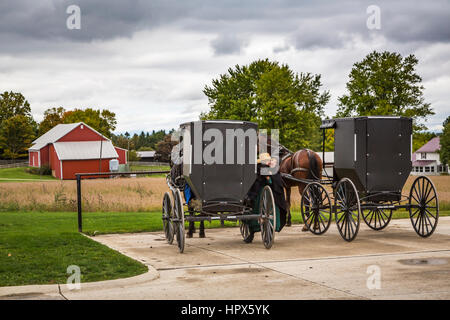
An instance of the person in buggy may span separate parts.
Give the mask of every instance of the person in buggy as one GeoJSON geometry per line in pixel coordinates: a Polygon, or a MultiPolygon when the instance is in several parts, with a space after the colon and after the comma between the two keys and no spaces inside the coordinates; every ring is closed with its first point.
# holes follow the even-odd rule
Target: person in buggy
{"type": "MultiPolygon", "coordinates": [[[[286,201],[284,191],[284,183],[283,181],[277,165],[277,159],[271,157],[269,153],[261,153],[257,161],[257,178],[247,195],[247,202],[249,207],[253,208],[252,214],[259,214],[259,205],[261,193],[265,185],[269,185],[272,191],[275,200],[276,220],[276,231],[280,232],[286,223],[287,209],[286,201]],[[268,175],[263,175],[262,168],[267,169],[263,171],[268,175]]],[[[257,220],[251,220],[242,223],[248,223],[250,233],[253,234],[260,231],[260,226],[257,220]]],[[[249,237],[249,239],[245,239],[246,242],[251,242],[253,237],[249,237]]]]}

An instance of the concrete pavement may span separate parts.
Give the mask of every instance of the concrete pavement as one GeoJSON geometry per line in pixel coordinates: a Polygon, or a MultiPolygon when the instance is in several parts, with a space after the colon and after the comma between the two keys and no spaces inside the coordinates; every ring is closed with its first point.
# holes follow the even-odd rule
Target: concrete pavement
{"type": "Polygon", "coordinates": [[[275,243],[271,250],[264,249],[258,232],[252,244],[244,244],[238,228],[231,228],[206,230],[206,239],[199,239],[197,233],[193,239],[186,239],[185,253],[179,254],[176,245],[167,244],[162,233],[115,234],[98,236],[91,238],[148,265],[150,270],[148,274],[126,279],[82,284],[80,290],[68,290],[65,285],[12,287],[0,288],[0,298],[31,299],[216,299],[450,299],[450,217],[441,217],[436,232],[430,238],[422,239],[414,232],[409,219],[395,220],[383,231],[372,231],[362,224],[357,239],[349,244],[340,237],[334,223],[326,234],[319,236],[301,232],[301,226],[286,228],[276,235],[275,243]]]}

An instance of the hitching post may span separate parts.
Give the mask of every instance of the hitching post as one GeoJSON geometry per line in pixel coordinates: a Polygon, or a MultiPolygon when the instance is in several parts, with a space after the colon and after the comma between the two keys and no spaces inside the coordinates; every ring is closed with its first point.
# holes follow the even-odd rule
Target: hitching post
{"type": "Polygon", "coordinates": [[[81,200],[82,202],[81,195],[81,176],[80,174],[76,174],[77,186],[77,198],[78,216],[78,231],[81,232],[82,232],[82,211],[81,200]]]}
{"type": "Polygon", "coordinates": [[[322,152],[322,156],[323,168],[325,171],[326,173],[325,163],[326,165],[325,158],[325,137],[326,139],[325,131],[326,129],[325,128],[321,131],[323,131],[323,139],[322,146],[323,148],[322,152]]]}

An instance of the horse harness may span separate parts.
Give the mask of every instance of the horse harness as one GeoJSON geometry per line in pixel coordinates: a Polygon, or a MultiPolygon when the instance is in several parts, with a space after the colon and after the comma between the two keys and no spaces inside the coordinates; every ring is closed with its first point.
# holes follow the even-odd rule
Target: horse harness
{"type": "MultiPolygon", "coordinates": [[[[282,162],[288,158],[291,157],[291,168],[293,168],[290,172],[291,176],[292,175],[296,172],[309,172],[310,170],[309,168],[297,167],[299,168],[294,168],[294,158],[297,153],[302,151],[303,150],[293,153],[289,153],[282,158],[281,161],[282,162]]],[[[307,151],[308,155],[308,159],[310,158],[310,154],[311,150],[307,149],[303,149],[307,151]]]]}

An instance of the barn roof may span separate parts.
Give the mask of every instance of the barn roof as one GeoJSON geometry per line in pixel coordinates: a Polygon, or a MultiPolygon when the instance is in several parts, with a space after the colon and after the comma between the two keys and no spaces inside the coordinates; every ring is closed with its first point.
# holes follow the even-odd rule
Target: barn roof
{"type": "Polygon", "coordinates": [[[424,152],[422,153],[431,152],[438,152],[436,151],[440,150],[440,139],[439,137],[435,137],[430,140],[424,145],[415,152],[424,152]]]}
{"type": "Polygon", "coordinates": [[[58,156],[59,160],[77,160],[100,159],[100,148],[101,150],[101,158],[104,159],[118,158],[118,155],[111,141],[107,140],[108,141],[93,141],[61,142],[57,142],[53,144],[56,152],[58,156]]]}
{"type": "Polygon", "coordinates": [[[106,139],[108,139],[91,127],[82,122],[76,122],[78,123],[62,124],[57,125],[37,139],[33,141],[33,145],[28,150],[39,150],[43,147],[50,143],[54,143],[66,135],[77,127],[82,124],[106,139]]]}

